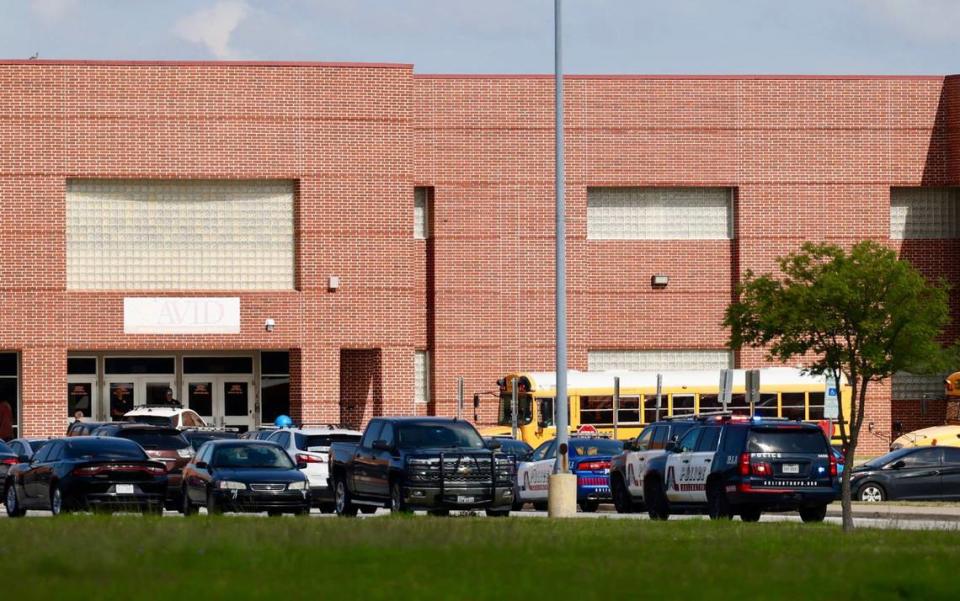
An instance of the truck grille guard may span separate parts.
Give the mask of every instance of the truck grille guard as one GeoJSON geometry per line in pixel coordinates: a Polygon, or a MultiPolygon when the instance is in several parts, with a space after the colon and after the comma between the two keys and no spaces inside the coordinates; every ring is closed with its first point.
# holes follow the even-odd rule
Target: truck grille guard
{"type": "MultiPolygon", "coordinates": [[[[498,474],[498,467],[509,466],[509,477],[512,483],[512,477],[516,470],[516,458],[506,455],[499,457],[492,454],[486,457],[482,457],[469,453],[457,453],[441,452],[439,455],[438,470],[440,497],[444,497],[453,482],[470,484],[471,480],[468,476],[457,478],[455,473],[451,474],[450,470],[458,471],[466,458],[471,464],[477,468],[476,473],[471,469],[471,474],[475,473],[482,476],[483,480],[472,480],[479,484],[489,485],[489,493],[491,501],[496,498],[496,487],[504,480],[498,474]],[[481,464],[485,459],[489,464],[488,468],[481,464]]],[[[417,458],[422,460],[428,458],[417,458]]]]}

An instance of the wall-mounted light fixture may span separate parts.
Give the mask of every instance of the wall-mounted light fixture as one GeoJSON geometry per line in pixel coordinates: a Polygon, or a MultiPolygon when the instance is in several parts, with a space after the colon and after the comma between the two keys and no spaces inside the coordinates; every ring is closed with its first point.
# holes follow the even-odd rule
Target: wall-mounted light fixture
{"type": "Polygon", "coordinates": [[[267,318],[264,323],[264,327],[267,332],[272,332],[275,328],[275,320],[272,318],[267,318]]]}
{"type": "Polygon", "coordinates": [[[328,277],[328,289],[332,291],[337,290],[340,286],[340,277],[338,276],[332,275],[328,277]]]}
{"type": "Polygon", "coordinates": [[[664,288],[668,286],[669,280],[669,276],[667,275],[658,274],[651,277],[651,286],[657,288],[664,288]]]}

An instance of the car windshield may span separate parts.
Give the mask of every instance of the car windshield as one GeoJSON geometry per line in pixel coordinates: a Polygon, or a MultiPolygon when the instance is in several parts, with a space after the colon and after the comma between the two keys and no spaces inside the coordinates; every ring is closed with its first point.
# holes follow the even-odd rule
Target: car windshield
{"type": "Polygon", "coordinates": [[[913,452],[915,448],[911,447],[907,447],[889,453],[873,459],[864,463],[863,465],[871,468],[878,469],[887,464],[895,461],[913,452]]]}
{"type": "Polygon", "coordinates": [[[226,433],[207,433],[199,435],[196,434],[189,437],[188,440],[195,451],[205,443],[211,440],[224,439],[236,439],[238,438],[237,434],[224,432],[226,433]]]}
{"type": "Polygon", "coordinates": [[[155,415],[136,415],[132,416],[128,416],[125,420],[139,423],[160,426],[173,426],[175,418],[155,415]]]}
{"type": "Polygon", "coordinates": [[[500,451],[509,454],[514,454],[522,456],[527,454],[532,451],[531,447],[529,445],[522,441],[511,439],[491,439],[489,440],[499,442],[501,445],[500,451]]]}
{"type": "Polygon", "coordinates": [[[824,454],[828,452],[827,441],[821,430],[804,428],[764,428],[762,429],[751,429],[747,443],[747,451],[753,453],[805,453],[824,454]]]}
{"type": "Polygon", "coordinates": [[[186,448],[190,446],[189,442],[184,439],[177,431],[173,430],[166,432],[156,432],[140,430],[121,430],[116,436],[128,439],[137,443],[146,450],[176,450],[186,448]]]}
{"type": "Polygon", "coordinates": [[[448,423],[401,423],[397,430],[397,447],[402,448],[454,448],[477,449],[485,448],[484,441],[473,427],[463,422],[450,422],[448,423]]]}
{"type": "Polygon", "coordinates": [[[623,448],[623,442],[618,440],[599,439],[595,440],[573,440],[569,442],[572,456],[593,456],[616,455],[622,452],[623,448]]]}
{"type": "Polygon", "coordinates": [[[361,436],[354,434],[333,434],[311,435],[295,434],[296,447],[301,450],[314,451],[323,451],[328,449],[333,442],[359,442],[361,436]]]}
{"type": "Polygon", "coordinates": [[[97,438],[99,439],[76,440],[67,442],[65,446],[65,456],[72,459],[93,460],[144,460],[148,459],[142,448],[132,441],[114,438],[97,438]]]}
{"type": "Polygon", "coordinates": [[[295,467],[287,454],[281,449],[273,445],[259,444],[245,444],[247,445],[224,446],[216,449],[212,463],[215,467],[224,468],[288,469],[292,469],[295,467]]]}

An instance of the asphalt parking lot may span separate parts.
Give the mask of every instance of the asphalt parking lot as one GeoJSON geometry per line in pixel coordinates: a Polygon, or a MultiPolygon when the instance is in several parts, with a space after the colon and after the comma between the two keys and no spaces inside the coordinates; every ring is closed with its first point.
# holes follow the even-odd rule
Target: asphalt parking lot
{"type": "MultiPolygon", "coordinates": [[[[960,530],[960,507],[941,507],[919,506],[914,508],[899,506],[882,506],[875,509],[864,510],[860,508],[855,509],[855,523],[857,527],[868,528],[904,530],[934,530],[953,531],[960,530]]],[[[611,506],[601,506],[600,511],[593,513],[578,512],[575,519],[649,520],[647,513],[617,514],[611,506]]],[[[761,523],[787,522],[802,523],[797,513],[769,513],[762,516],[761,523]]],[[[530,510],[511,512],[511,518],[517,519],[547,517],[547,512],[530,510]]],[[[839,504],[834,504],[824,523],[840,526],[839,504]]],[[[672,515],[669,521],[692,520],[708,520],[706,515],[672,515]]],[[[375,515],[358,515],[355,519],[376,519],[391,515],[388,509],[379,509],[375,515]]],[[[340,519],[335,515],[322,513],[315,509],[310,513],[310,518],[323,519],[340,519]]],[[[48,511],[30,511],[26,517],[31,518],[53,517],[48,511]]],[[[453,513],[449,519],[471,515],[479,517],[487,517],[481,512],[453,513]]],[[[164,518],[183,518],[177,511],[164,511],[164,518]]],[[[265,514],[227,514],[251,518],[266,517],[265,514]]],[[[0,518],[8,519],[5,512],[0,511],[0,518]]],[[[276,519],[301,519],[291,516],[276,519]]],[[[206,510],[200,509],[201,519],[206,510]]],[[[426,516],[423,511],[416,514],[426,516]]]]}

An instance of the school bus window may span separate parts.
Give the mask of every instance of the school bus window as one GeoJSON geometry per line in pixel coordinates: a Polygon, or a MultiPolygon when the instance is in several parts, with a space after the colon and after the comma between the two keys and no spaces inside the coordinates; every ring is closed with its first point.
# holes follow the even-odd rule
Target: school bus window
{"type": "Polygon", "coordinates": [[[733,414],[740,415],[749,415],[749,407],[744,394],[733,394],[731,397],[731,401],[728,408],[733,414]]]}
{"type": "Polygon", "coordinates": [[[621,397],[619,402],[618,421],[619,424],[635,424],[640,423],[640,396],[631,397],[621,397]]]}
{"type": "Polygon", "coordinates": [[[766,417],[777,417],[778,411],[778,395],[775,393],[761,393],[759,402],[755,406],[755,415],[766,417]]]}
{"type": "Polygon", "coordinates": [[[644,412],[644,419],[645,423],[652,423],[667,415],[666,406],[667,408],[667,399],[666,395],[661,395],[661,405],[659,414],[657,410],[657,400],[656,395],[645,395],[643,400],[644,412]]]}
{"type": "Polygon", "coordinates": [[[580,399],[580,410],[581,416],[580,420],[582,424],[601,425],[613,424],[613,400],[612,396],[582,396],[580,399]]]}
{"type": "MultiPolygon", "coordinates": [[[[529,394],[518,395],[517,403],[518,407],[518,425],[524,425],[529,424],[532,420],[532,400],[529,394]]],[[[512,394],[506,394],[500,396],[499,425],[507,426],[512,425],[512,394]]]]}
{"type": "Polygon", "coordinates": [[[722,407],[718,395],[714,394],[701,394],[699,397],[699,412],[703,413],[706,412],[712,412],[721,410],[722,407]]]}
{"type": "Polygon", "coordinates": [[[819,420],[824,418],[824,392],[809,392],[809,415],[807,419],[812,420],[819,420]]]}
{"type": "Polygon", "coordinates": [[[674,394],[672,397],[672,403],[673,411],[672,415],[676,416],[679,415],[686,415],[694,413],[694,395],[680,395],[674,394]]]}
{"type": "Polygon", "coordinates": [[[805,420],[805,393],[781,393],[781,404],[782,408],[781,417],[789,419],[805,420]]]}
{"type": "MultiPolygon", "coordinates": [[[[537,398],[538,412],[538,426],[542,428],[551,427],[555,425],[555,419],[554,398],[537,398]]],[[[569,409],[569,402],[568,404],[568,411],[569,409]]]]}

